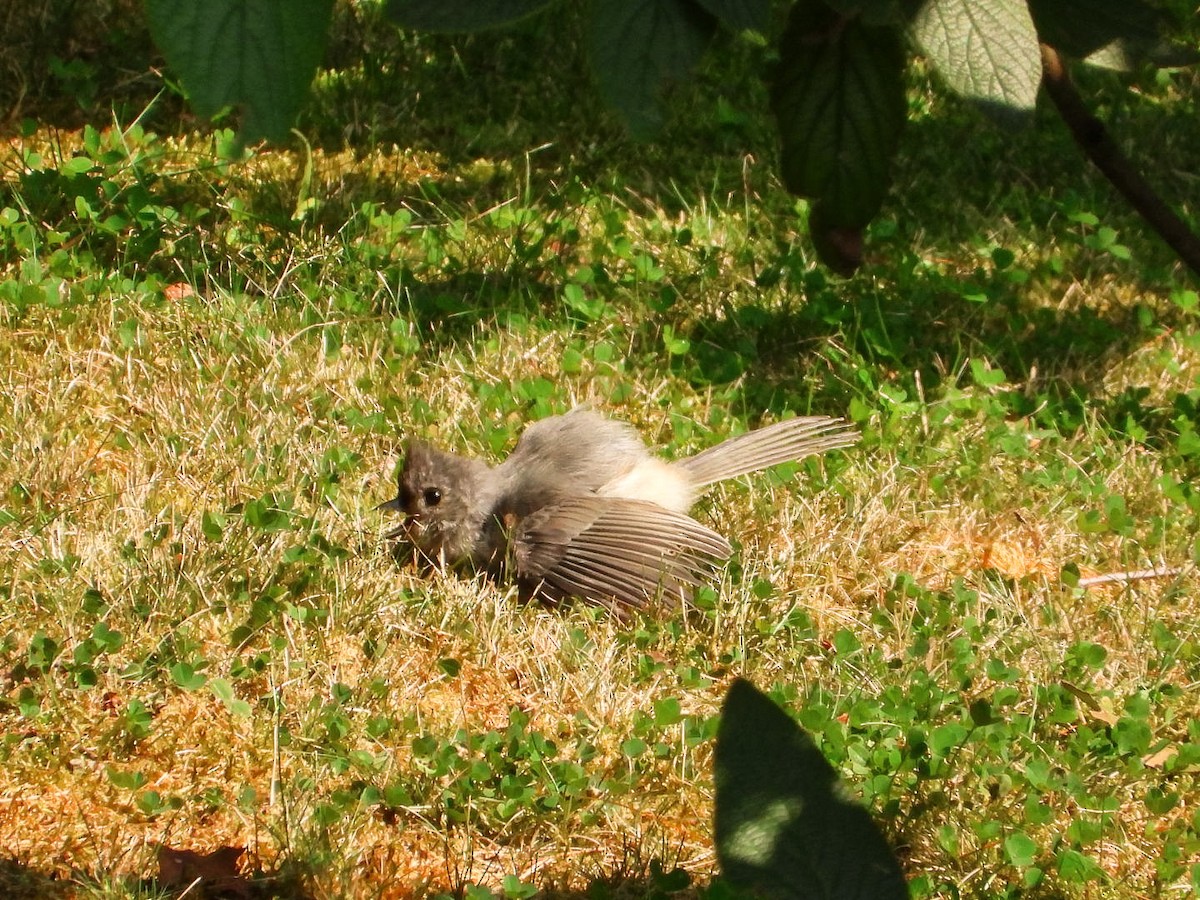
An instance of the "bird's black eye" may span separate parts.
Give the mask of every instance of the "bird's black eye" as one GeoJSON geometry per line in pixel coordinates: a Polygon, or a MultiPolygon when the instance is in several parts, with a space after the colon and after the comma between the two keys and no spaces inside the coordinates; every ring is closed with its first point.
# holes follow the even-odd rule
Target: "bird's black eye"
{"type": "Polygon", "coordinates": [[[424,504],[428,507],[435,507],[442,501],[442,493],[440,489],[435,487],[426,487],[423,492],[423,498],[424,504]]]}

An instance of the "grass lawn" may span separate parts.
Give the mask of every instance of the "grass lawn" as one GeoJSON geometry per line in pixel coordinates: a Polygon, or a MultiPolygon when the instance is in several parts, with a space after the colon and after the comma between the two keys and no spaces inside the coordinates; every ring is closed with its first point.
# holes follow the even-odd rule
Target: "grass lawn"
{"type": "MultiPolygon", "coordinates": [[[[201,853],[238,846],[256,897],[391,898],[467,890],[469,897],[727,895],[714,888],[711,762],[718,707],[733,677],[748,676],[799,719],[896,847],[915,897],[1185,897],[1200,892],[1200,311],[1196,283],[1081,158],[1048,110],[1029,131],[1007,134],[916,77],[895,195],[871,229],[866,266],[847,280],[818,269],[804,231],[804,205],[782,191],[761,89],[718,91],[729,77],[714,60],[657,144],[631,144],[543,25],[481,40],[397,36],[346,14],[295,144],[226,161],[231,132],[194,121],[170,95],[117,115],[72,81],[79,110],[27,109],[0,151],[0,380],[0,895],[11,897],[160,897],[156,844],[201,853]],[[735,543],[734,558],[695,611],[620,621],[598,609],[524,606],[506,586],[417,571],[380,538],[396,522],[380,516],[406,435],[498,460],[529,422],[583,403],[629,421],[671,457],[792,413],[846,415],[864,432],[860,446],[714,489],[695,515],[735,543]]],[[[1083,79],[1092,100],[1176,208],[1197,221],[1197,74],[1146,75],[1128,95],[1111,78],[1083,79]]],[[[762,67],[762,49],[738,48],[738,66],[762,67]]]]}

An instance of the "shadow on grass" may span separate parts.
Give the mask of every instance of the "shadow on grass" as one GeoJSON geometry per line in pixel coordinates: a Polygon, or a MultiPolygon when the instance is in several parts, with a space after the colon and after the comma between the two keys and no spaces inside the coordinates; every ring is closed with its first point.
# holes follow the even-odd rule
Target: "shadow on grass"
{"type": "Polygon", "coordinates": [[[16,860],[10,858],[0,861],[0,896],[8,900],[53,900],[70,897],[74,888],[71,883],[43,873],[16,860]]]}
{"type": "MultiPolygon", "coordinates": [[[[5,900],[64,900],[79,896],[81,886],[87,889],[89,878],[66,879],[42,871],[11,858],[0,862],[0,896],[5,900]]],[[[224,889],[206,888],[200,895],[211,898],[233,897],[239,900],[312,900],[313,894],[303,886],[314,874],[302,866],[286,862],[278,872],[258,872],[239,880],[234,888],[224,889]]],[[[185,885],[174,891],[157,884],[154,879],[139,879],[131,877],[122,881],[130,896],[194,896],[185,885]]],[[[107,897],[112,888],[104,888],[107,897]]]]}
{"type": "MultiPolygon", "coordinates": [[[[1144,324],[1137,308],[1115,304],[1099,310],[1079,300],[1069,308],[1053,309],[1030,303],[1019,288],[925,273],[908,275],[905,289],[871,290],[849,301],[842,285],[828,284],[803,293],[782,307],[743,306],[692,317],[685,333],[691,345],[687,353],[668,357],[661,349],[661,323],[651,318],[636,326],[632,347],[646,365],[671,369],[698,387],[735,384],[750,413],[784,409],[834,411],[844,408],[848,393],[868,392],[865,382],[897,384],[913,399],[923,390],[932,396],[947,385],[970,386],[970,360],[985,359],[1006,373],[1004,406],[1012,416],[1033,416],[1043,426],[1070,432],[1082,427],[1091,408],[1116,431],[1136,425],[1153,435],[1176,434],[1172,419],[1183,414],[1200,426],[1196,400],[1181,394],[1168,409],[1148,404],[1149,388],[1130,388],[1111,398],[1105,384],[1114,365],[1171,329],[1190,327],[1183,313],[1171,306],[1158,310],[1152,324],[1144,324]],[[994,294],[984,303],[970,298],[982,292],[994,294]]],[[[414,321],[424,347],[432,349],[485,340],[514,316],[551,328],[564,319],[560,288],[544,268],[517,264],[500,271],[464,271],[446,278],[424,279],[407,269],[392,272],[400,298],[377,311],[382,316],[403,316],[414,321]]]]}
{"type": "Polygon", "coordinates": [[[558,287],[547,283],[537,272],[513,266],[506,270],[486,272],[478,271],[461,272],[444,278],[426,279],[408,269],[397,269],[388,274],[397,288],[398,297],[379,307],[378,312],[387,317],[402,315],[416,323],[424,347],[434,350],[447,346],[485,339],[490,332],[504,328],[504,320],[511,315],[533,317],[552,314],[557,307],[558,287]]]}
{"type": "MultiPolygon", "coordinates": [[[[695,880],[681,870],[665,870],[657,860],[628,859],[613,872],[591,876],[587,887],[579,890],[565,890],[547,886],[538,893],[547,900],[606,900],[620,898],[664,898],[686,889],[698,890],[716,889],[718,897],[736,896],[728,885],[710,880],[695,880]]],[[[289,861],[276,873],[258,873],[248,879],[246,892],[206,892],[203,896],[214,898],[236,897],[240,900],[311,900],[315,895],[303,885],[319,878],[317,871],[297,861],[289,861]]],[[[0,860],[0,896],[7,900],[64,900],[78,895],[80,884],[44,874],[15,860],[0,860]]],[[[132,896],[174,896],[155,885],[152,879],[128,884],[132,896]]],[[[1032,900],[1060,900],[1066,895],[1053,891],[1035,889],[1025,895],[1032,900]]],[[[419,889],[427,897],[443,891],[455,896],[463,896],[462,888],[456,894],[449,886],[426,885],[419,889]]],[[[404,887],[393,883],[392,888],[404,887]]]]}

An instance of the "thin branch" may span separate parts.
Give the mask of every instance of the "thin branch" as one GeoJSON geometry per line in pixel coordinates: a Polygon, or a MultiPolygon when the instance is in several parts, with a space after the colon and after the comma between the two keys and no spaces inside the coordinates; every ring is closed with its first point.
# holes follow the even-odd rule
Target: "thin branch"
{"type": "Polygon", "coordinates": [[[1078,587],[1086,588],[1102,584],[1119,583],[1123,584],[1135,581],[1159,578],[1171,578],[1182,574],[1183,569],[1179,567],[1159,568],[1122,572],[1110,573],[1080,578],[1077,583],[1078,587]]]}
{"type": "Polygon", "coordinates": [[[1042,43],[1043,84],[1078,145],[1097,167],[1194,273],[1200,275],[1200,239],[1188,226],[1158,195],[1153,188],[1122,153],[1110,136],[1103,122],[1091,114],[1071,81],[1062,58],[1053,47],[1042,43]]]}

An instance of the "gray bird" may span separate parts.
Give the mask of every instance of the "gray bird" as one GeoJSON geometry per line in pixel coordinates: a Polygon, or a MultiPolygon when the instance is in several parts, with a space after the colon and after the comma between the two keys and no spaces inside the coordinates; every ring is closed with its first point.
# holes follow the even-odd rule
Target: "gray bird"
{"type": "Polygon", "coordinates": [[[707,485],[857,442],[858,432],[839,418],[800,416],[740,435],[693,456],[672,462],[652,455],[632,426],[581,408],[530,424],[505,462],[493,467],[480,460],[444,452],[418,440],[410,441],[398,480],[398,496],[377,508],[404,513],[405,523],[386,536],[408,540],[430,563],[483,571],[496,578],[513,574],[523,594],[555,601],[576,597],[615,609],[644,608],[666,597],[685,603],[732,551],[727,540],[686,514],[707,485]]]}

